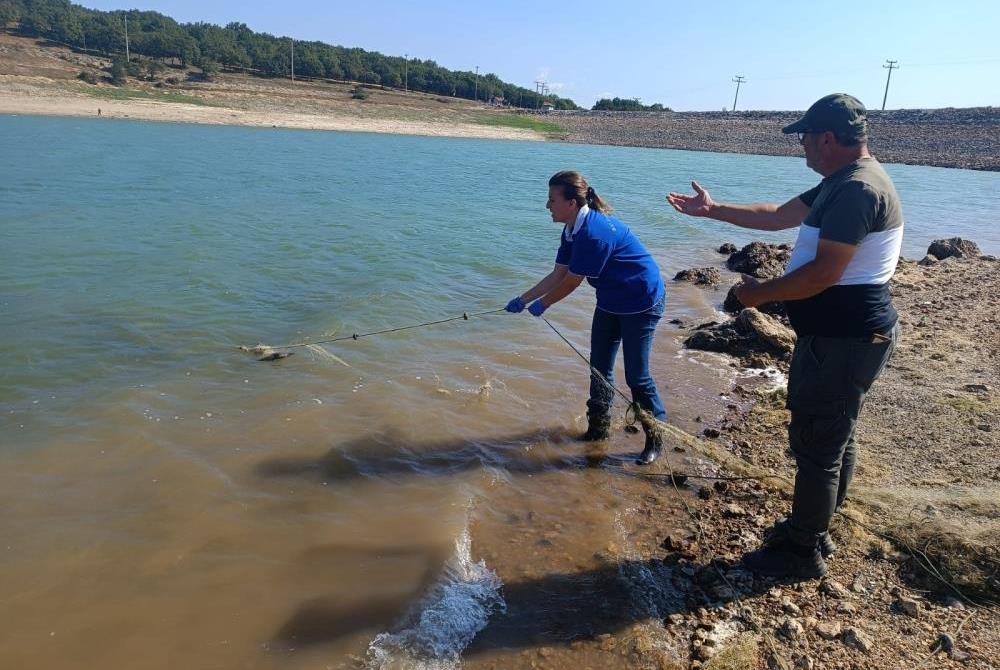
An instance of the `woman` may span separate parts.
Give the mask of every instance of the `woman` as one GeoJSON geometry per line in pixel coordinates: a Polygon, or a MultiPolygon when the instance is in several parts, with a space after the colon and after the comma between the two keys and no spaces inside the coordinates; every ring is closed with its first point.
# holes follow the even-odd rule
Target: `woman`
{"type": "MultiPolygon", "coordinates": [[[[663,313],[665,290],[658,265],[643,245],[624,223],[608,215],[611,209],[577,171],[562,171],[550,178],[547,207],[554,221],[565,224],[553,271],[528,291],[510,301],[505,310],[514,313],[520,312],[530,303],[528,311],[536,317],[574,291],[585,277],[596,290],[597,303],[592,322],[590,362],[596,372],[592,374],[588,407],[588,430],[579,438],[585,441],[609,439],[613,393],[597,376],[596,371],[613,384],[614,361],[620,344],[624,352],[625,374],[634,402],[660,421],[666,421],[667,415],[649,371],[649,360],[656,326],[663,313]]],[[[662,452],[662,437],[644,426],[646,434],[645,448],[636,462],[643,465],[653,462],[662,452]]]]}

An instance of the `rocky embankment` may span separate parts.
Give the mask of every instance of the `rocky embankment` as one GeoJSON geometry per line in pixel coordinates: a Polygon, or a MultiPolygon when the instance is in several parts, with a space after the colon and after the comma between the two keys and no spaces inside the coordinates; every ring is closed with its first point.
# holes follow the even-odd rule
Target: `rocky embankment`
{"type": "MultiPolygon", "coordinates": [[[[788,585],[756,579],[739,566],[739,556],[755,547],[776,518],[788,512],[794,464],[787,450],[787,413],[782,389],[749,389],[737,384],[722,420],[706,426],[701,449],[719,463],[718,480],[698,481],[697,523],[681,528],[649,527],[637,544],[656,548],[646,558],[663,561],[662,575],[686,606],[663,622],[675,648],[688,660],[657,667],[851,669],[915,667],[993,669],[1000,654],[1000,521],[1000,316],[995,305],[1000,289],[1000,261],[980,254],[974,242],[956,239],[936,241],[921,261],[901,259],[891,289],[900,318],[901,339],[888,366],[871,391],[858,427],[859,465],[848,503],[831,530],[840,549],[828,562],[830,573],[826,579],[788,585]]],[[[689,347],[729,337],[727,346],[705,347],[736,355],[743,365],[767,362],[784,368],[795,337],[780,317],[745,308],[727,323],[703,326],[688,338],[689,347]]],[[[755,243],[731,255],[728,263],[760,276],[772,275],[787,257],[787,249],[755,243]]],[[[690,451],[690,445],[678,444],[674,451],[690,451]]]]}
{"type": "MultiPolygon", "coordinates": [[[[802,156],[796,137],[782,135],[781,128],[801,117],[803,112],[753,111],[731,113],[721,112],[609,112],[578,111],[574,112],[552,112],[547,117],[567,130],[566,140],[570,142],[735,153],[802,156]]],[[[869,111],[872,153],[885,163],[900,163],[1000,171],[1000,107],[956,109],[869,111]]]]}

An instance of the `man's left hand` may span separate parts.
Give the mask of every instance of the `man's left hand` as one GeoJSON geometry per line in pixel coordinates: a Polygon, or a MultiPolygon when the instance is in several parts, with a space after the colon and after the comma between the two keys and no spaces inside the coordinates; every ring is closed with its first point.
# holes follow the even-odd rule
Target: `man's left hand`
{"type": "Polygon", "coordinates": [[[761,282],[754,277],[744,274],[741,283],[735,286],[734,291],[736,297],[744,307],[756,307],[765,301],[759,298],[761,282]]]}
{"type": "Polygon", "coordinates": [[[536,317],[540,317],[544,312],[548,308],[544,304],[540,298],[531,304],[528,308],[529,313],[536,317]]]}

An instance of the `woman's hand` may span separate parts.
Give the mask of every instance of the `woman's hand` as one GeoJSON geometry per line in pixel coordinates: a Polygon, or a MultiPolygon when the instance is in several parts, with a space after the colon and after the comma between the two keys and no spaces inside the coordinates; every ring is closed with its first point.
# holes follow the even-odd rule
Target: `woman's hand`
{"type": "Polygon", "coordinates": [[[540,317],[544,312],[547,308],[541,299],[538,299],[529,306],[528,309],[529,313],[536,317],[540,317]]]}
{"type": "Polygon", "coordinates": [[[505,308],[506,311],[512,313],[519,313],[525,309],[525,304],[521,297],[522,296],[517,296],[508,303],[505,308]]]}

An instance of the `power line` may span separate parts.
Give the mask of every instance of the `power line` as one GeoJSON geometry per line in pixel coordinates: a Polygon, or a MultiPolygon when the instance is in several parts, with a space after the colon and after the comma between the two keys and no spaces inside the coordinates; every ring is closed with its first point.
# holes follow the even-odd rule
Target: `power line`
{"type": "Polygon", "coordinates": [[[737,103],[740,85],[746,81],[745,77],[741,75],[737,75],[732,80],[736,85],[736,91],[733,104],[732,111],[735,112],[737,103]]]}
{"type": "Polygon", "coordinates": [[[886,64],[881,67],[888,69],[887,82],[886,80],[885,92],[882,105],[882,111],[886,110],[885,109],[887,97],[891,75],[893,69],[899,69],[898,62],[897,60],[888,60],[887,58],[886,64]]]}

